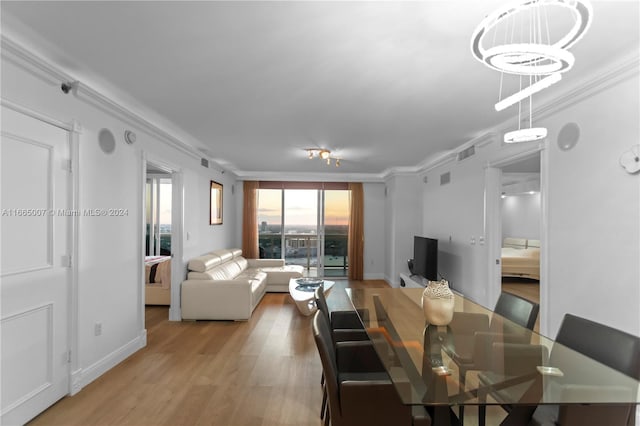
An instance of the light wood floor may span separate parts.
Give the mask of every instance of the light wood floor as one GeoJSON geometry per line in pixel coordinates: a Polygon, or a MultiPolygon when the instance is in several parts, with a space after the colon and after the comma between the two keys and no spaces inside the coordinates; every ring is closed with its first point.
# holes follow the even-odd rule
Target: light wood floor
{"type": "MultiPolygon", "coordinates": [[[[310,329],[310,317],[300,316],[288,294],[267,293],[248,322],[207,321],[189,322],[169,322],[167,307],[150,307],[146,309],[147,346],[87,386],[74,397],[66,397],[34,419],[31,425],[181,425],[252,426],[307,425],[320,426],[319,410],[321,399],[320,377],[321,365],[310,329]]],[[[364,286],[387,287],[384,281],[338,282],[327,298],[332,306],[340,305],[340,295],[344,295],[343,288],[364,286]]],[[[472,426],[477,423],[474,408],[466,409],[465,424],[472,426]]],[[[488,425],[493,424],[494,409],[489,411],[488,425]]]]}

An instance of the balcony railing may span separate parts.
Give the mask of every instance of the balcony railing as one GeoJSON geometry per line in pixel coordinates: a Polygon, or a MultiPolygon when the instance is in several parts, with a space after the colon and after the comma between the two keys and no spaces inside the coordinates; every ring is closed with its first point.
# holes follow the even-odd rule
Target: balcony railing
{"type": "MultiPolygon", "coordinates": [[[[295,264],[304,266],[308,274],[317,271],[318,265],[318,234],[284,234],[285,249],[283,254],[282,245],[282,234],[270,233],[259,234],[260,258],[270,258],[285,259],[285,264],[295,264]]],[[[347,247],[347,235],[341,234],[325,234],[325,244],[323,261],[324,265],[324,275],[337,276],[346,276],[348,268],[347,247]]]]}

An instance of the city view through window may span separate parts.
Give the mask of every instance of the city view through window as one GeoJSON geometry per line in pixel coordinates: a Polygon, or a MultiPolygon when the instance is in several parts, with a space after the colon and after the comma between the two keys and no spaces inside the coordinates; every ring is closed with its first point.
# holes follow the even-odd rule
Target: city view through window
{"type": "Polygon", "coordinates": [[[277,189],[260,189],[258,193],[258,217],[260,258],[284,258],[286,264],[304,265],[307,276],[320,276],[343,277],[347,275],[348,266],[347,245],[349,214],[349,190],[324,190],[324,195],[321,190],[277,189]]]}

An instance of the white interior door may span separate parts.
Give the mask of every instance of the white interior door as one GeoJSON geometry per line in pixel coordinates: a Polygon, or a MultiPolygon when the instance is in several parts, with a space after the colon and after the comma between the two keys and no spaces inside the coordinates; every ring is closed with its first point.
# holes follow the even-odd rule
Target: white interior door
{"type": "Polygon", "coordinates": [[[65,130],[2,106],[1,163],[1,253],[0,274],[1,312],[0,327],[1,349],[1,389],[0,422],[4,425],[23,424],[69,392],[69,337],[70,239],[70,212],[69,134],[65,130]]]}

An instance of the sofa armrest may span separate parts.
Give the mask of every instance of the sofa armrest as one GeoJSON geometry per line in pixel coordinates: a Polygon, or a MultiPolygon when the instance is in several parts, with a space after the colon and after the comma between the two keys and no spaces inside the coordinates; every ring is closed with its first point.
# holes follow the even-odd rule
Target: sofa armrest
{"type": "Polygon", "coordinates": [[[252,285],[249,280],[184,280],[181,287],[181,310],[183,319],[213,319],[236,320],[245,320],[250,317],[252,310],[252,285]]]}
{"type": "Polygon", "coordinates": [[[250,268],[273,267],[278,267],[286,265],[284,259],[247,259],[249,269],[250,268]]]}

